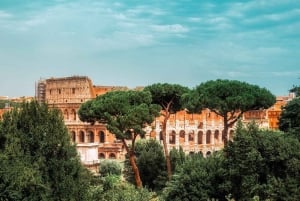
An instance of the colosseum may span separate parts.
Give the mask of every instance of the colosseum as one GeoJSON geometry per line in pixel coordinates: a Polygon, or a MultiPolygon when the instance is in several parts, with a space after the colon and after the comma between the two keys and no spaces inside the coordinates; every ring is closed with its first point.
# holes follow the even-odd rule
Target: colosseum
{"type": "MultiPolygon", "coordinates": [[[[52,107],[59,108],[64,116],[65,123],[70,133],[71,139],[76,145],[82,161],[87,166],[91,168],[96,167],[100,159],[118,159],[123,160],[125,157],[125,153],[121,143],[117,140],[113,134],[109,132],[103,124],[97,124],[93,125],[80,121],[77,113],[81,104],[88,100],[90,100],[107,92],[117,90],[128,90],[128,88],[123,86],[99,86],[93,85],[92,81],[86,76],[70,76],[72,77],[52,78],[39,80],[36,87],[36,97],[39,102],[46,102],[52,107]]],[[[200,114],[189,114],[184,110],[171,115],[167,125],[167,139],[169,150],[174,147],[177,148],[182,147],[185,153],[192,153],[201,152],[205,155],[209,155],[211,152],[222,149],[224,144],[224,140],[221,135],[223,128],[223,122],[221,117],[205,108],[200,114]]],[[[271,129],[277,129],[278,118],[281,112],[281,108],[291,97],[288,96],[284,97],[278,97],[275,105],[266,110],[262,110],[250,111],[244,114],[243,121],[246,122],[253,120],[257,121],[260,127],[271,129]]],[[[161,142],[160,136],[162,119],[158,116],[150,127],[146,129],[147,133],[145,138],[153,138],[161,142]]],[[[230,128],[227,138],[232,138],[234,128],[230,128]]]]}

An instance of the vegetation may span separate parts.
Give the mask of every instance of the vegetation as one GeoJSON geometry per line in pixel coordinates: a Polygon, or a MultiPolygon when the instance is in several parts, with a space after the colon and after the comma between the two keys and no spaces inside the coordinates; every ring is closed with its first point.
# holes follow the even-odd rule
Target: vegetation
{"type": "Polygon", "coordinates": [[[138,168],[135,159],[135,142],[138,135],[143,137],[145,133],[144,128],[149,125],[154,121],[155,116],[158,116],[160,109],[159,105],[152,104],[151,94],[149,92],[141,91],[113,91],[97,97],[96,99],[85,102],[79,109],[80,120],[92,123],[99,122],[105,123],[107,128],[111,133],[115,134],[116,138],[121,140],[127,152],[131,166],[135,176],[135,182],[138,187],[142,187],[142,182],[138,168]],[[129,146],[127,140],[131,140],[131,146],[129,146]]]}
{"type": "Polygon", "coordinates": [[[0,100],[0,109],[2,109],[8,106],[9,107],[17,107],[21,105],[21,103],[10,101],[12,100],[0,100]]]}
{"type": "Polygon", "coordinates": [[[109,160],[104,160],[106,161],[102,161],[100,164],[99,170],[99,174],[103,177],[109,176],[110,175],[121,176],[122,172],[122,168],[120,164],[118,162],[109,160]]]}
{"type": "Polygon", "coordinates": [[[189,91],[189,89],[180,85],[176,84],[161,83],[157,83],[146,87],[144,89],[145,91],[149,91],[152,95],[152,102],[161,106],[163,111],[159,114],[164,117],[164,119],[162,125],[162,131],[161,135],[163,143],[164,151],[166,159],[166,162],[168,177],[170,179],[172,175],[172,171],[171,164],[168,147],[167,148],[166,135],[167,121],[172,113],[175,113],[183,109],[184,109],[181,101],[181,96],[189,91]]]}
{"type": "Polygon", "coordinates": [[[60,112],[45,105],[34,101],[30,103],[22,103],[18,109],[14,109],[4,114],[0,122],[0,200],[65,201],[83,200],[88,201],[116,201],[201,200],[218,200],[222,201],[231,200],[282,200],[289,201],[300,200],[300,145],[299,136],[300,128],[299,111],[300,105],[299,98],[290,101],[283,109],[279,122],[280,131],[259,130],[254,123],[245,126],[238,122],[233,141],[229,141],[222,151],[215,152],[206,158],[199,153],[186,156],[182,149],[172,149],[168,156],[170,164],[166,166],[165,150],[156,140],[142,140],[135,142],[139,134],[142,138],[145,133],[144,128],[152,123],[162,107],[162,114],[168,120],[170,113],[183,109],[183,102],[190,112],[200,111],[204,106],[224,117],[224,125],[228,128],[247,110],[267,107],[274,103],[274,97],[268,90],[237,81],[217,80],[201,84],[192,91],[178,85],[160,84],[151,85],[143,91],[113,91],[82,104],[79,113],[81,120],[92,123],[99,122],[107,124],[107,129],[122,141],[127,153],[130,165],[125,165],[125,169],[130,166],[136,187],[121,177],[121,168],[119,164],[113,161],[103,161],[100,166],[100,176],[92,176],[81,164],[74,145],[71,144],[69,135],[60,112]],[[167,166],[174,173],[172,177],[168,177],[167,166]]]}
{"type": "Polygon", "coordinates": [[[300,98],[298,97],[288,102],[286,106],[284,106],[280,117],[279,120],[279,129],[290,134],[295,135],[299,140],[300,138],[300,98]]]}
{"type": "Polygon", "coordinates": [[[183,164],[177,168],[175,174],[165,190],[165,200],[214,200],[212,199],[223,200],[231,199],[238,200],[253,200],[258,198],[262,200],[299,200],[300,196],[299,190],[300,182],[300,144],[298,140],[287,137],[281,133],[272,131],[262,131],[252,124],[247,128],[239,127],[236,132],[234,139],[227,144],[223,152],[218,152],[207,158],[204,158],[200,155],[196,154],[187,158],[183,164]]]}
{"type": "Polygon", "coordinates": [[[226,143],[226,137],[228,133],[228,129],[234,125],[242,116],[244,112],[251,110],[264,109],[268,108],[274,104],[276,100],[275,96],[265,88],[261,88],[256,85],[252,85],[245,82],[241,82],[236,80],[223,80],[219,79],[217,80],[213,80],[202,83],[189,93],[184,95],[183,98],[185,105],[189,112],[199,113],[203,108],[207,108],[224,118],[223,119],[224,128],[223,137],[226,143]]]}
{"type": "Polygon", "coordinates": [[[58,110],[50,109],[45,105],[40,105],[35,101],[30,103],[23,103],[19,108],[6,113],[0,123],[0,168],[0,200],[12,200],[16,201],[21,200],[44,200],[49,201],[74,200],[86,200],[87,192],[89,185],[89,174],[81,165],[76,149],[71,143],[67,129],[64,124],[62,117],[58,110]]]}
{"type": "MultiPolygon", "coordinates": [[[[148,140],[139,140],[136,144],[136,162],[140,172],[141,177],[143,184],[143,186],[151,190],[158,192],[164,188],[167,181],[167,176],[165,159],[162,146],[154,139],[148,140]]],[[[132,171],[129,171],[128,163],[126,160],[125,165],[125,176],[128,181],[132,181],[132,171]]]]}

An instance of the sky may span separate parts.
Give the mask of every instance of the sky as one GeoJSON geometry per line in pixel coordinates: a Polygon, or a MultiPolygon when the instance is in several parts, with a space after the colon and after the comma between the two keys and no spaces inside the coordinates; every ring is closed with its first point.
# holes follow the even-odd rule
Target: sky
{"type": "Polygon", "coordinates": [[[155,83],[164,83],[179,84],[192,88],[205,81],[219,79],[240,80],[266,88],[276,95],[287,95],[292,86],[300,84],[300,0],[253,0],[249,1],[225,0],[153,0],[149,1],[135,0],[118,1],[108,0],[0,0],[0,96],[16,97],[21,96],[34,96],[35,90],[35,83],[40,79],[46,79],[51,77],[88,76],[92,81],[94,85],[125,86],[132,88],[139,86],[145,86],[155,83]]]}

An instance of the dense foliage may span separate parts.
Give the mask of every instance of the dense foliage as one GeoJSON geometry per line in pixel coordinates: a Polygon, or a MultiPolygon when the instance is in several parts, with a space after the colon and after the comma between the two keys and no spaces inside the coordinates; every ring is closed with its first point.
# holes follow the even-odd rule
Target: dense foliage
{"type": "Polygon", "coordinates": [[[81,165],[75,146],[71,144],[68,132],[65,126],[61,115],[58,110],[48,108],[47,105],[40,105],[36,102],[24,103],[19,108],[5,114],[0,124],[0,165],[1,169],[0,174],[0,200],[12,200],[16,201],[20,200],[37,201],[43,200],[47,201],[64,200],[86,200],[87,193],[87,189],[89,185],[89,174],[81,165]]]}
{"type": "Polygon", "coordinates": [[[300,194],[299,190],[300,182],[300,144],[297,139],[288,137],[279,132],[269,131],[262,131],[252,124],[245,128],[239,126],[233,141],[230,141],[225,147],[223,152],[219,152],[207,158],[196,155],[186,159],[182,165],[177,168],[172,180],[165,190],[165,194],[166,200],[207,200],[212,199],[225,200],[232,198],[235,200],[250,200],[257,198],[264,200],[300,200],[300,194]]]}
{"type": "Polygon", "coordinates": [[[144,91],[112,91],[100,96],[93,100],[88,101],[82,104],[78,112],[81,120],[92,123],[99,122],[105,123],[107,128],[111,133],[115,134],[116,138],[121,140],[127,152],[131,166],[135,176],[135,182],[138,187],[142,187],[142,183],[137,165],[135,159],[135,143],[137,136],[144,137],[145,132],[144,129],[153,122],[155,117],[158,116],[160,109],[159,105],[152,104],[151,93],[144,91]],[[129,147],[127,140],[131,140],[129,147]]]}
{"type": "Polygon", "coordinates": [[[120,164],[118,163],[120,162],[109,160],[103,160],[105,161],[101,161],[99,169],[99,174],[103,177],[110,175],[112,175],[121,176],[122,172],[122,168],[120,164]]]}
{"type": "Polygon", "coordinates": [[[296,136],[300,139],[300,97],[298,97],[294,99],[287,103],[287,105],[283,107],[283,109],[279,119],[279,129],[285,132],[287,132],[291,133],[296,136]]]}
{"type": "MultiPolygon", "coordinates": [[[[149,189],[154,191],[158,191],[162,190],[166,183],[167,179],[166,167],[165,163],[165,159],[162,146],[154,139],[148,140],[141,140],[137,141],[135,150],[136,154],[136,159],[137,165],[139,169],[141,178],[143,183],[143,186],[149,189]]],[[[128,181],[132,181],[132,173],[128,166],[128,158],[125,162],[125,176],[128,181]]]]}
{"type": "MultiPolygon", "coordinates": [[[[223,80],[219,79],[217,80],[212,80],[202,83],[189,93],[184,95],[182,99],[187,109],[191,112],[201,112],[201,109],[207,108],[219,115],[223,117],[224,129],[224,135],[227,135],[228,131],[228,128],[232,126],[236,123],[238,119],[242,117],[243,113],[250,110],[263,109],[268,108],[274,104],[276,100],[274,95],[269,91],[256,85],[252,85],[245,82],[234,80],[223,80]]],[[[223,136],[225,141],[227,139],[223,136]]]]}

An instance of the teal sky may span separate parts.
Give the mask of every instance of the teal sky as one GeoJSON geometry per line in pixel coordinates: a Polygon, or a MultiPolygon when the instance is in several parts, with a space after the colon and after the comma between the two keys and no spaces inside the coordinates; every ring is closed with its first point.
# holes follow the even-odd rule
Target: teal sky
{"type": "Polygon", "coordinates": [[[116,85],[132,87],[143,86],[159,82],[175,83],[190,87],[194,87],[204,81],[218,79],[234,79],[244,81],[267,88],[276,95],[285,95],[293,85],[300,85],[300,0],[253,0],[249,1],[221,0],[178,0],[174,1],[158,0],[147,1],[135,0],[120,1],[106,0],[0,0],[0,96],[33,96],[35,82],[42,78],[82,75],[90,77],[95,85],[116,85]]]}

